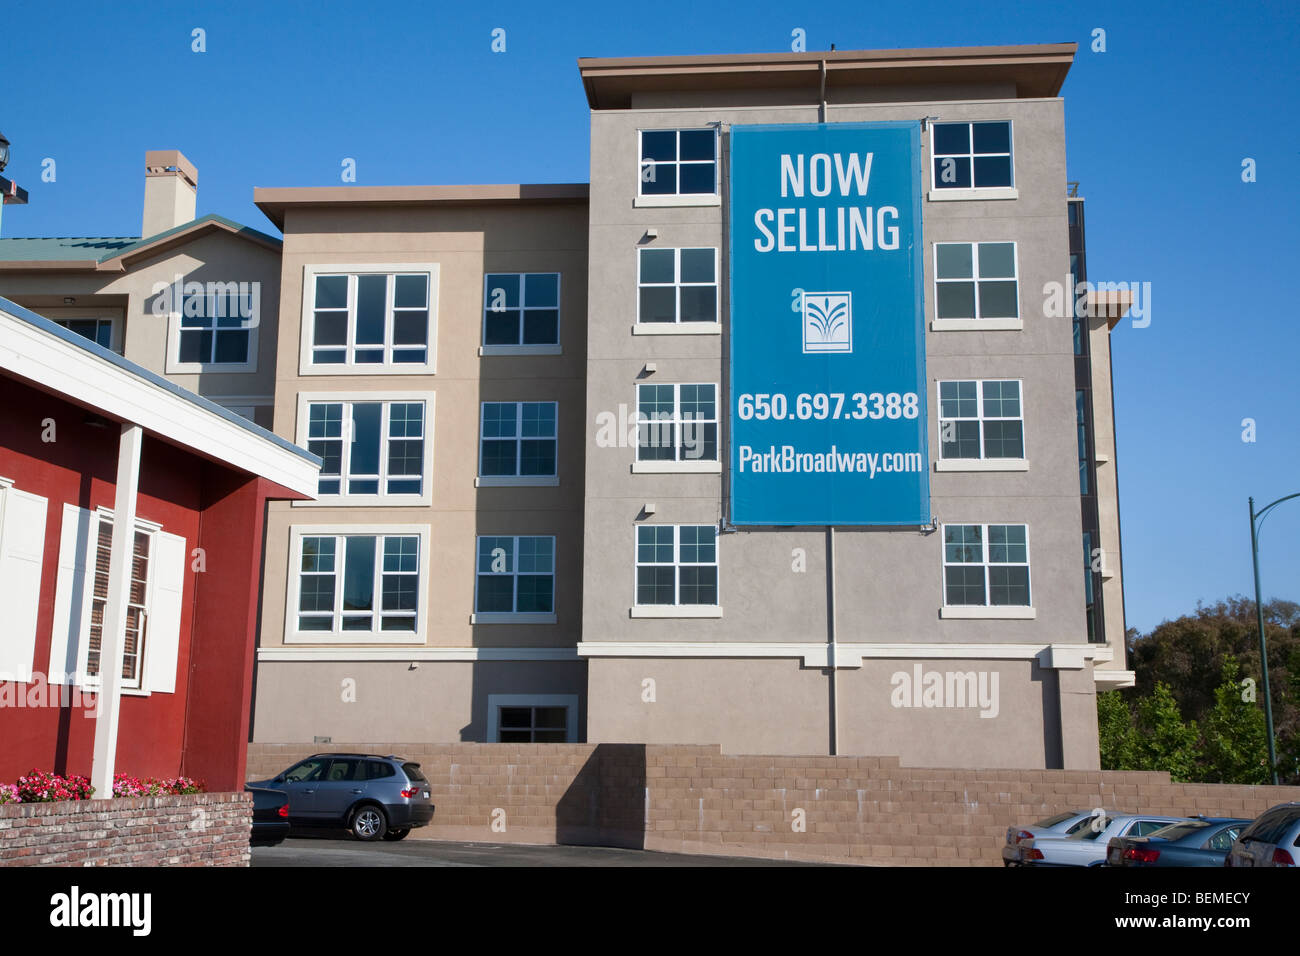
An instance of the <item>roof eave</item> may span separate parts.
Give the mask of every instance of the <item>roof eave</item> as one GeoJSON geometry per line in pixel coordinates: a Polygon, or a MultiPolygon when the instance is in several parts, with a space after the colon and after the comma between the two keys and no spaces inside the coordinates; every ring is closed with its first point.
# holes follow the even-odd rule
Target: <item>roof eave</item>
{"type": "Polygon", "coordinates": [[[255,187],[254,204],[283,232],[285,214],[289,208],[382,207],[432,205],[453,206],[507,204],[585,202],[589,197],[589,183],[544,183],[540,184],[489,184],[467,185],[287,187],[255,187]]]}

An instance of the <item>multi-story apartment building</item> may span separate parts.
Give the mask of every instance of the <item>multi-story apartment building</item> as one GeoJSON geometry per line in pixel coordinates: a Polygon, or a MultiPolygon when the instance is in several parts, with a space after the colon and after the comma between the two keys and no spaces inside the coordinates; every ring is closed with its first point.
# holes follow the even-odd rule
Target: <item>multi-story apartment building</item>
{"type": "MultiPolygon", "coordinates": [[[[591,185],[258,188],[254,200],[284,236],[283,244],[209,217],[148,240],[22,240],[25,259],[64,257],[56,271],[0,253],[0,291],[46,313],[86,306],[122,340],[134,359],[182,380],[169,335],[185,335],[184,311],[149,337],[150,303],[101,273],[122,262],[187,276],[197,268],[167,236],[198,236],[267,257],[254,373],[202,368],[192,386],[234,408],[245,396],[259,422],[323,459],[318,501],[269,504],[253,724],[255,741],[564,740],[720,743],[726,752],[897,754],[911,765],[1097,767],[1096,690],[1132,683],[1126,670],[1109,335],[1125,306],[1122,298],[1086,296],[1073,316],[1074,284],[1086,279],[1081,199],[1067,197],[1062,85],[1076,48],[1064,45],[579,61],[591,111],[591,185]]],[[[225,327],[192,319],[210,350],[225,327]]],[[[187,182],[183,156],[155,166],[187,182]]]]}
{"type": "Polygon", "coordinates": [[[591,112],[589,416],[634,402],[647,412],[668,412],[699,447],[643,430],[639,447],[611,447],[588,434],[582,655],[588,662],[588,740],[721,743],[726,752],[899,754],[907,764],[1097,767],[1095,689],[1126,684],[1112,457],[1100,472],[1112,482],[1083,487],[1092,517],[1087,548],[1110,558],[1096,581],[1081,541],[1081,478],[1100,471],[1078,455],[1076,415],[1090,396],[1094,436],[1112,445],[1106,321],[1086,323],[1093,360],[1076,375],[1070,311],[1050,316],[1043,295],[1070,273],[1063,101],[1058,96],[1075,46],[580,60],[591,112]],[[754,435],[800,434],[829,448],[910,448],[896,464],[921,472],[899,490],[849,473],[771,482],[784,446],[775,443],[765,468],[745,441],[754,435]],[[853,341],[799,335],[815,307],[848,306],[854,283],[858,351],[879,350],[878,381],[852,383],[853,341]],[[853,419],[880,419],[879,429],[755,430],[753,420],[834,420],[845,399],[853,419]],[[1090,631],[1085,611],[1099,584],[1115,613],[1090,631]],[[1104,368],[1107,387],[1085,387],[1104,368]],[[750,253],[773,251],[757,268],[750,253]]]}

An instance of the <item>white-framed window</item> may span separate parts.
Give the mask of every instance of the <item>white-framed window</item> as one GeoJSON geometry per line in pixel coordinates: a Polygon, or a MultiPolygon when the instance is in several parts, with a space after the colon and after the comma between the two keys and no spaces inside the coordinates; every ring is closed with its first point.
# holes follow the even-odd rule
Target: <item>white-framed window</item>
{"type": "Polygon", "coordinates": [[[719,322],[718,249],[704,247],[700,248],[638,248],[638,325],[645,326],[719,322]]]}
{"type": "Polygon", "coordinates": [[[545,402],[483,402],[481,408],[479,484],[556,484],[558,480],[558,403],[545,402]]]}
{"type": "Polygon", "coordinates": [[[944,322],[972,322],[976,324],[991,321],[1020,322],[1016,242],[957,242],[934,244],[935,310],[936,327],[941,327],[944,322]]]}
{"type": "Polygon", "coordinates": [[[201,287],[199,283],[187,283],[180,297],[180,308],[169,313],[168,322],[169,334],[167,369],[168,373],[255,372],[257,368],[261,289],[259,283],[213,282],[201,287]]]}
{"type": "Polygon", "coordinates": [[[638,130],[639,175],[638,197],[694,197],[718,195],[718,137],[716,129],[708,127],[699,129],[638,130]]]}
{"type": "Polygon", "coordinates": [[[494,743],[573,743],[578,741],[578,695],[559,694],[549,695],[525,694],[488,694],[488,709],[487,741],[494,743]]]}
{"type": "Polygon", "coordinates": [[[940,458],[946,460],[980,460],[1025,459],[1022,383],[1017,380],[959,380],[938,382],[940,446],[940,458]]]}
{"type": "Polygon", "coordinates": [[[14,481],[0,476],[0,596],[4,609],[4,623],[0,630],[0,681],[30,682],[33,678],[37,625],[40,609],[48,499],[13,487],[14,481]]]}
{"type": "Polygon", "coordinates": [[[973,122],[937,122],[931,124],[932,186],[935,191],[952,190],[1009,190],[1015,187],[1014,175],[1012,122],[1008,121],[977,121],[973,122]]]}
{"type": "Polygon", "coordinates": [[[719,602],[718,561],[716,527],[709,525],[640,524],[636,528],[636,605],[641,606],[717,606],[719,602]]]}
{"type": "Polygon", "coordinates": [[[87,339],[105,348],[120,352],[120,348],[115,341],[114,329],[115,323],[111,318],[87,317],[53,318],[56,324],[87,339]]]}
{"type": "Polygon", "coordinates": [[[990,608],[1029,608],[1031,604],[1029,551],[1027,526],[1022,524],[944,524],[943,529],[943,563],[944,607],[949,608],[977,607],[990,608]]]}
{"type": "Polygon", "coordinates": [[[299,393],[297,443],[322,458],[317,500],[294,503],[306,506],[328,504],[416,505],[431,503],[434,393],[386,392],[382,393],[299,393]]]}
{"type": "Polygon", "coordinates": [[[486,354],[533,350],[554,352],[560,343],[560,273],[490,273],[485,275],[484,290],[483,349],[486,354]]]}
{"type": "Polygon", "coordinates": [[[718,462],[718,431],[717,386],[711,383],[689,383],[685,384],[637,384],[638,433],[637,461],[669,463],[718,462]]]}
{"type": "Polygon", "coordinates": [[[429,527],[425,525],[366,526],[362,525],[337,525],[329,526],[292,526],[291,569],[285,643],[424,643],[427,628],[429,527]]]}
{"type": "MultiPolygon", "coordinates": [[[[177,679],[184,587],[189,551],[185,537],[163,531],[159,524],[137,517],[131,546],[130,581],[126,614],[121,682],[124,692],[142,694],[155,692],[174,693],[177,679]]],[[[63,510],[58,577],[56,586],[49,677],[51,683],[72,683],[93,689],[100,684],[104,624],[112,550],[113,513],[105,507],[92,511],[65,503],[63,510]]]]}
{"type": "Polygon", "coordinates": [[[556,538],[548,535],[484,535],[477,538],[476,580],[474,623],[508,622],[535,623],[555,623],[555,588],[556,538]]]}
{"type": "Polygon", "coordinates": [[[429,374],[435,371],[439,266],[435,264],[407,264],[383,265],[318,265],[305,268],[303,324],[300,364],[302,374],[429,374]]]}

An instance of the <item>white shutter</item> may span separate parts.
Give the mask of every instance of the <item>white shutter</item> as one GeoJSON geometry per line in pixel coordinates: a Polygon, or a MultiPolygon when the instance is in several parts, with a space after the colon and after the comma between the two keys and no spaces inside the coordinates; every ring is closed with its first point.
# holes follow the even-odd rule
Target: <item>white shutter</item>
{"type": "Polygon", "coordinates": [[[3,609],[4,620],[0,632],[0,678],[30,683],[32,677],[48,502],[46,498],[11,488],[4,491],[3,514],[0,524],[0,605],[3,609]]]}
{"type": "Polygon", "coordinates": [[[144,689],[153,692],[175,693],[187,548],[186,538],[156,531],[153,535],[145,634],[145,652],[144,689]]]}
{"type": "Polygon", "coordinates": [[[87,570],[93,544],[92,529],[98,529],[92,512],[66,503],[63,510],[48,681],[52,684],[71,684],[77,674],[83,634],[88,632],[93,581],[87,570]]]}

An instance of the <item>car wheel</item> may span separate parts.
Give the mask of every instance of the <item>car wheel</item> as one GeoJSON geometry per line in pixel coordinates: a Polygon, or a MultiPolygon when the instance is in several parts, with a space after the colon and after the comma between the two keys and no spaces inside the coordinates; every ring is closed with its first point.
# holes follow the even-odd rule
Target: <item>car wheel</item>
{"type": "Polygon", "coordinates": [[[387,830],[387,820],[382,810],[374,805],[363,805],[355,811],[352,817],[349,828],[355,838],[362,841],[373,841],[383,838],[387,830]]]}
{"type": "Polygon", "coordinates": [[[398,841],[403,839],[409,835],[411,829],[408,828],[404,829],[399,829],[389,830],[384,834],[383,839],[387,841],[398,841]]]}

